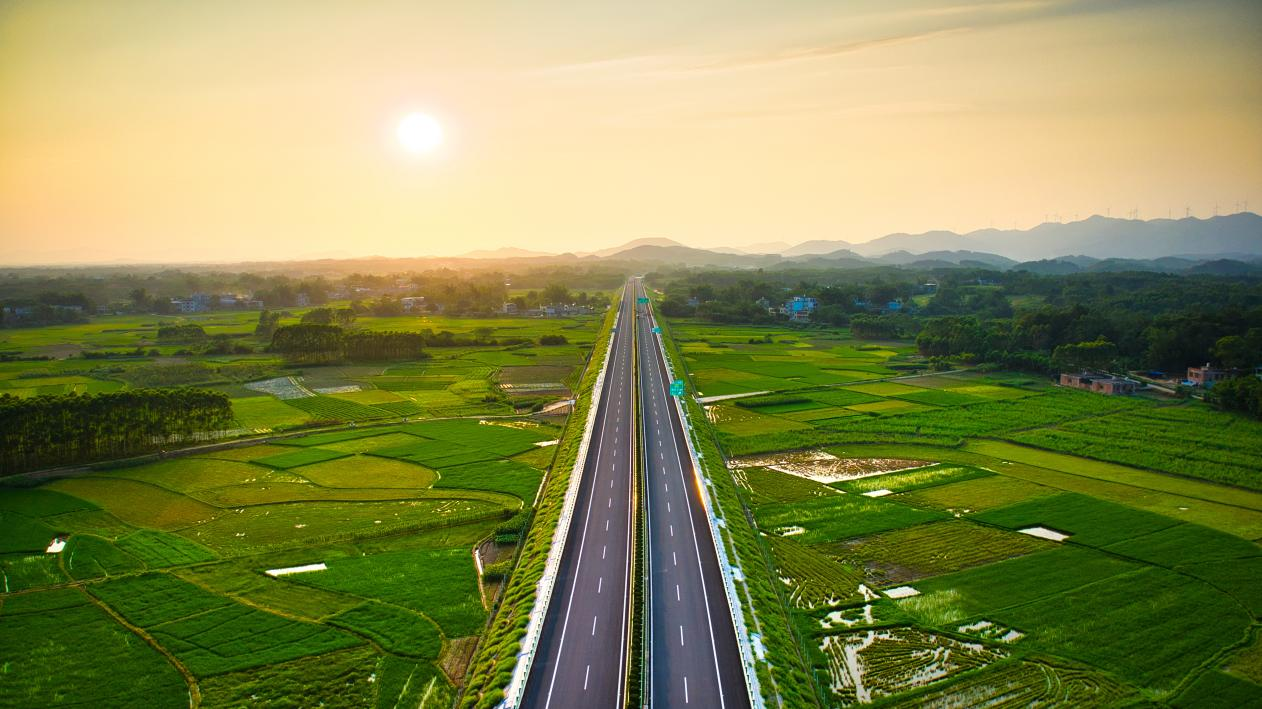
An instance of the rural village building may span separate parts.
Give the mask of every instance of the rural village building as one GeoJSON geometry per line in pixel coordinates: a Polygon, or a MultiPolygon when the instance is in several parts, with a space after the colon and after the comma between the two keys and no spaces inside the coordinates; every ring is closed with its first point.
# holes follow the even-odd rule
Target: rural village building
{"type": "Polygon", "coordinates": [[[1065,373],[1060,374],[1060,382],[1061,386],[1067,386],[1108,395],[1127,395],[1135,393],[1140,387],[1139,383],[1132,380],[1103,373],[1085,372],[1075,374],[1065,373]]]}

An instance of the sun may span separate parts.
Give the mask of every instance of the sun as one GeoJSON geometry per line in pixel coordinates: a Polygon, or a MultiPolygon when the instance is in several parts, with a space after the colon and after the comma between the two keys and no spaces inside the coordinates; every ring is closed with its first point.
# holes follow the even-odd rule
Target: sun
{"type": "Polygon", "coordinates": [[[408,152],[419,155],[431,153],[443,144],[444,134],[442,125],[433,116],[423,113],[410,113],[401,119],[396,128],[396,137],[401,147],[408,152]]]}

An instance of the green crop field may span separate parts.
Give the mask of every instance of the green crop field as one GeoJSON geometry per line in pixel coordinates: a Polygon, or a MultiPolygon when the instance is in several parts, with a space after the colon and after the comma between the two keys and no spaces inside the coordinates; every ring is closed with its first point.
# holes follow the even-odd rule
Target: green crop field
{"type": "MultiPolygon", "coordinates": [[[[1245,706],[1262,705],[1262,685],[1256,628],[1262,613],[1262,483],[1255,452],[1262,449],[1262,424],[1200,405],[1066,390],[1027,376],[992,373],[906,374],[907,350],[897,345],[864,349],[844,331],[737,328],[671,319],[669,330],[695,395],[755,394],[706,404],[707,424],[728,456],[742,456],[729,471],[761,533],[775,595],[792,619],[790,631],[812,666],[816,695],[825,707],[845,705],[864,697],[882,706],[1245,706]],[[1020,531],[1035,526],[1068,536],[1058,542],[1020,531]],[[952,639],[967,638],[979,656],[947,648],[952,639]],[[931,463],[915,469],[881,473],[909,459],[931,463]]],[[[773,617],[765,599],[753,601],[762,617],[773,617]]]]}
{"type": "Polygon", "coordinates": [[[557,427],[521,418],[483,423],[473,419],[333,431],[257,445],[219,449],[137,465],[110,467],[29,487],[0,487],[0,646],[22,653],[21,661],[0,650],[4,667],[22,672],[21,682],[0,682],[0,703],[8,705],[129,705],[142,696],[160,706],[186,706],[192,680],[206,706],[235,706],[259,698],[304,705],[452,701],[473,641],[488,618],[472,550],[532,500],[554,449],[534,445],[557,437],[557,427]],[[382,454],[401,447],[445,463],[436,468],[382,454]],[[273,577],[266,570],[324,562],[327,569],[273,577]],[[44,552],[57,535],[67,540],[60,553],[44,552]]]}

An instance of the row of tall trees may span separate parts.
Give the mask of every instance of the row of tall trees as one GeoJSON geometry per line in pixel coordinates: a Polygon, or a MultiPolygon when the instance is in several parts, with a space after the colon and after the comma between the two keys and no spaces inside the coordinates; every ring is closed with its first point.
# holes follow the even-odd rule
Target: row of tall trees
{"type": "Polygon", "coordinates": [[[310,323],[278,327],[272,337],[271,350],[284,356],[288,362],[303,364],[324,364],[345,361],[374,361],[419,359],[424,357],[425,335],[420,333],[394,332],[348,331],[336,325],[310,323]]]}
{"type": "Polygon", "coordinates": [[[0,472],[14,473],[41,468],[84,463],[152,452],[171,442],[184,440],[228,429],[233,419],[230,400],[224,393],[205,389],[139,389],[106,393],[19,398],[0,394],[0,472]]]}

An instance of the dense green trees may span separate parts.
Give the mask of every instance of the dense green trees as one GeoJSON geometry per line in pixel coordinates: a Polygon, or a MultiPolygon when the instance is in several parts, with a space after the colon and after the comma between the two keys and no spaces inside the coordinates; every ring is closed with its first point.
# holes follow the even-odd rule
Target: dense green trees
{"type": "Polygon", "coordinates": [[[352,308],[336,308],[322,307],[309,310],[300,317],[300,323],[307,324],[334,325],[347,326],[354,322],[356,314],[352,308]]]}
{"type": "Polygon", "coordinates": [[[1058,345],[1053,352],[1051,359],[1051,364],[1054,369],[1061,372],[1065,372],[1077,370],[1101,370],[1110,368],[1118,357],[1118,348],[1111,342],[1103,338],[1099,338],[1095,341],[1058,345]]]}
{"type": "Polygon", "coordinates": [[[259,312],[259,317],[254,332],[255,337],[264,340],[270,341],[278,325],[281,318],[281,313],[264,310],[259,312]]]}
{"type": "Polygon", "coordinates": [[[163,325],[158,328],[157,335],[159,341],[166,342],[183,342],[201,340],[206,338],[206,333],[202,326],[194,323],[163,325]]]}
{"type": "Polygon", "coordinates": [[[345,361],[373,361],[419,359],[424,356],[425,335],[420,333],[347,331],[336,325],[306,323],[277,328],[273,336],[271,350],[284,356],[288,362],[304,364],[324,364],[345,361]]]}
{"type": "Polygon", "coordinates": [[[1219,381],[1207,392],[1207,400],[1219,408],[1246,413],[1255,417],[1262,418],[1262,381],[1251,375],[1247,375],[1219,381]]]}
{"type": "Polygon", "coordinates": [[[158,450],[166,444],[228,429],[234,419],[229,398],[223,393],[198,389],[137,389],[110,393],[20,398],[0,394],[0,469],[6,473],[122,457],[158,450]]]}
{"type": "Polygon", "coordinates": [[[343,336],[343,329],[335,325],[306,323],[279,327],[274,332],[271,345],[271,351],[282,354],[288,362],[304,364],[325,364],[343,360],[342,340],[343,336]]]}
{"type": "Polygon", "coordinates": [[[1210,362],[1247,369],[1262,364],[1262,279],[1240,276],[1177,275],[1143,272],[1040,275],[1024,271],[1000,271],[975,268],[902,269],[868,268],[860,269],[735,271],[731,270],[683,270],[649,274],[652,283],[666,292],[660,308],[664,315],[736,323],[784,322],[783,316],[769,315],[755,303],[761,297],[772,307],[797,294],[817,297],[819,305],[805,327],[849,325],[856,336],[874,338],[916,337],[922,354],[1039,372],[1101,367],[1154,369],[1177,373],[1189,366],[1210,362]],[[1103,339],[1107,346],[1087,346],[1103,339]]]}

